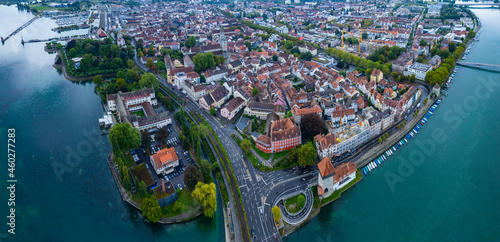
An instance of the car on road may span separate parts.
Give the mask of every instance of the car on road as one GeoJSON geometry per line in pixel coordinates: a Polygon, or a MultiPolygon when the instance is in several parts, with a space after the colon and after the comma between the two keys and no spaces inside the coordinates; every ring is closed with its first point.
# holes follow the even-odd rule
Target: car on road
{"type": "Polygon", "coordinates": [[[251,231],[252,238],[256,238],[256,235],[254,230],[252,228],[251,231]]]}
{"type": "Polygon", "coordinates": [[[259,209],[259,212],[262,216],[263,214],[263,210],[261,206],[259,209]]]}

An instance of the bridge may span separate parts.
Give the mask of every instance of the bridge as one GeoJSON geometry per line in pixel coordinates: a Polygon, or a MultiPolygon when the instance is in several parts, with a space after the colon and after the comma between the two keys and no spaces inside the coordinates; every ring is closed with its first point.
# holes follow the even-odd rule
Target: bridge
{"type": "Polygon", "coordinates": [[[496,3],[492,1],[484,1],[480,2],[468,1],[458,1],[454,3],[457,6],[465,6],[477,8],[484,8],[482,7],[489,8],[494,8],[500,6],[500,3],[496,3]]]}
{"type": "Polygon", "coordinates": [[[5,38],[1,37],[2,44],[9,39],[9,38],[13,36],[25,28],[37,19],[40,17],[37,16],[33,18],[18,28],[13,32],[5,38]]]}
{"type": "Polygon", "coordinates": [[[494,72],[500,72],[500,65],[483,63],[469,62],[457,62],[457,65],[466,67],[484,70],[494,72]]]}

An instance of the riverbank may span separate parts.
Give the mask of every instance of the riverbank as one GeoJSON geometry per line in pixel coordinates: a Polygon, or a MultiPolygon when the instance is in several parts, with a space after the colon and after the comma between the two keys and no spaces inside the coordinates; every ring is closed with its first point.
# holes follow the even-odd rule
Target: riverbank
{"type": "MultiPolygon", "coordinates": [[[[116,169],[112,169],[117,165],[113,162],[113,151],[111,151],[108,156],[107,161],[109,168],[116,183],[118,189],[121,195],[123,201],[127,202],[129,204],[133,207],[140,211],[140,205],[134,201],[127,190],[123,186],[119,178],[119,176],[116,172],[116,169]]],[[[203,213],[200,205],[195,209],[189,210],[181,214],[171,217],[160,217],[159,224],[167,224],[182,223],[190,221],[202,215],[203,213]]]]}
{"type": "MultiPolygon", "coordinates": [[[[58,64],[54,63],[53,66],[55,68],[61,70],[63,74],[66,79],[72,82],[80,82],[89,81],[93,79],[96,75],[81,77],[78,78],[73,76],[69,74],[66,68],[66,64],[63,57],[62,56],[62,51],[57,48],[50,48],[46,46],[44,48],[45,52],[49,53],[53,52],[57,53],[58,58],[60,58],[62,64],[58,64]]],[[[114,73],[108,73],[106,74],[99,74],[104,78],[109,78],[114,77],[117,75],[114,73]]]]}

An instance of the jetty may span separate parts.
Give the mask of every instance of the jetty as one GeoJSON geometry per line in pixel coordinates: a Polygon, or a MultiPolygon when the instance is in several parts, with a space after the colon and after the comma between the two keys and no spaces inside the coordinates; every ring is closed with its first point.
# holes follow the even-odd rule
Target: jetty
{"type": "Polygon", "coordinates": [[[6,41],[11,37],[13,36],[25,28],[37,19],[40,18],[37,16],[33,18],[18,28],[6,37],[1,37],[2,44],[6,41]]]}

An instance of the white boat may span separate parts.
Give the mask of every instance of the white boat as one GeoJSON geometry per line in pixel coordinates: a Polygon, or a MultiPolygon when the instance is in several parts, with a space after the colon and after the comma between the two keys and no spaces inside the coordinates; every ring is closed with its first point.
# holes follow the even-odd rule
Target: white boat
{"type": "Polygon", "coordinates": [[[408,141],[405,137],[404,140],[406,144],[408,141]]]}

